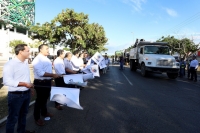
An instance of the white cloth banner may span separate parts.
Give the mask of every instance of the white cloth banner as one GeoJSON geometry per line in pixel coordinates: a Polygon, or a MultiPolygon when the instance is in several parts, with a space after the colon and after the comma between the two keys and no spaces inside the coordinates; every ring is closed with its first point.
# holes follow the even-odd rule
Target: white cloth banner
{"type": "Polygon", "coordinates": [[[87,74],[83,74],[83,80],[86,81],[92,79],[94,79],[93,73],[89,73],[87,74]]]}
{"type": "Polygon", "coordinates": [[[64,81],[66,84],[70,84],[79,86],[86,87],[87,86],[87,82],[83,82],[83,74],[71,74],[69,75],[65,75],[63,76],[64,80],[64,81]]]}
{"type": "Polygon", "coordinates": [[[105,59],[103,59],[100,63],[99,65],[100,69],[104,69],[103,68],[107,67],[105,59]]]}
{"type": "Polygon", "coordinates": [[[80,90],[75,88],[71,88],[57,87],[51,87],[51,92],[50,101],[55,101],[59,103],[67,106],[70,107],[82,110],[84,109],[80,106],[79,99],[80,90]]]}
{"type": "Polygon", "coordinates": [[[64,81],[66,84],[77,83],[83,83],[83,74],[71,74],[69,75],[65,75],[63,76],[64,80],[64,81]]]}
{"type": "Polygon", "coordinates": [[[98,65],[95,65],[91,66],[90,70],[93,74],[93,76],[95,76],[100,77],[99,72],[99,70],[98,65]]]}
{"type": "Polygon", "coordinates": [[[87,68],[87,67],[91,65],[91,58],[90,58],[87,63],[85,67],[87,68]]]}
{"type": "Polygon", "coordinates": [[[95,62],[97,63],[95,64],[98,64],[105,58],[98,52],[96,52],[92,57],[91,59],[95,62]]]}
{"type": "Polygon", "coordinates": [[[89,68],[83,68],[82,71],[83,72],[87,74],[91,73],[89,68]]]}

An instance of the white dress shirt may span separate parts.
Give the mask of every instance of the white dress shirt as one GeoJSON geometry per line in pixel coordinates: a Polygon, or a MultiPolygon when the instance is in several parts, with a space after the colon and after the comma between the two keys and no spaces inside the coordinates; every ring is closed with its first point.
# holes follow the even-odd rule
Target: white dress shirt
{"type": "Polygon", "coordinates": [[[198,67],[199,62],[195,59],[191,61],[190,66],[191,67],[195,67],[196,70],[198,67]]]}
{"type": "Polygon", "coordinates": [[[72,70],[73,70],[73,67],[71,61],[65,58],[64,61],[65,68],[72,70]]]}
{"type": "Polygon", "coordinates": [[[52,63],[49,58],[46,58],[48,57],[41,54],[38,54],[34,59],[32,63],[33,64],[34,76],[35,79],[40,79],[42,80],[47,79],[51,79],[51,77],[44,77],[42,76],[46,73],[44,72],[48,73],[52,73],[52,63]]]}
{"type": "Polygon", "coordinates": [[[19,82],[22,82],[31,83],[30,76],[30,72],[28,64],[26,61],[23,62],[18,59],[19,58],[15,58],[11,60],[6,63],[3,68],[3,84],[6,86],[8,86],[8,91],[12,92],[15,91],[24,91],[28,90],[28,88],[21,86],[18,87],[19,82]]]}
{"type": "Polygon", "coordinates": [[[78,58],[79,67],[82,69],[84,64],[83,58],[78,57],[80,58],[78,58]]]}
{"type": "Polygon", "coordinates": [[[78,71],[80,66],[79,64],[79,60],[78,57],[77,57],[73,55],[71,59],[72,65],[73,65],[73,69],[74,71],[78,71]]]}
{"type": "Polygon", "coordinates": [[[108,59],[105,59],[105,64],[108,65],[108,61],[109,63],[108,59]]]}
{"type": "Polygon", "coordinates": [[[66,74],[65,69],[65,67],[63,59],[62,59],[59,57],[57,57],[54,61],[53,65],[54,63],[54,69],[57,75],[58,74],[66,74]]]}

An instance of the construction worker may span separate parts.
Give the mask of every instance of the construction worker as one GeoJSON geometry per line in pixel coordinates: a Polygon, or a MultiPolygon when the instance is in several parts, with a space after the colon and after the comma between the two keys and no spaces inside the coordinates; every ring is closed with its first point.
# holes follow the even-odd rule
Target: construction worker
{"type": "Polygon", "coordinates": [[[190,68],[190,64],[192,60],[190,59],[187,66],[188,76],[187,74],[188,78],[189,80],[190,78],[191,73],[190,68]]]}

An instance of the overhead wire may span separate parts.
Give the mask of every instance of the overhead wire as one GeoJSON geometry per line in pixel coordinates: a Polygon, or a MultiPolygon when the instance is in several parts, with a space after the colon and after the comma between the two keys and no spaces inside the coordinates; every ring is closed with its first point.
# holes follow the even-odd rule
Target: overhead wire
{"type": "Polygon", "coordinates": [[[175,26],[164,32],[165,33],[167,34],[171,32],[175,33],[179,33],[177,32],[183,27],[199,19],[200,19],[200,12],[196,13],[196,14],[192,16],[180,23],[175,26]]]}

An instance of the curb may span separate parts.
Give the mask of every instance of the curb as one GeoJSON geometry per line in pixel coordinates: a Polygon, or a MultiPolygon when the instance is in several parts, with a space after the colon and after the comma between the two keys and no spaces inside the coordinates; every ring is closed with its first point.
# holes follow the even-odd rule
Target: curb
{"type": "MultiPolygon", "coordinates": [[[[7,116],[3,117],[5,118],[0,119],[0,125],[2,125],[5,121],[6,123],[7,117],[7,116]]],[[[35,103],[35,99],[34,101],[30,102],[29,107],[33,105],[35,103]]]]}

